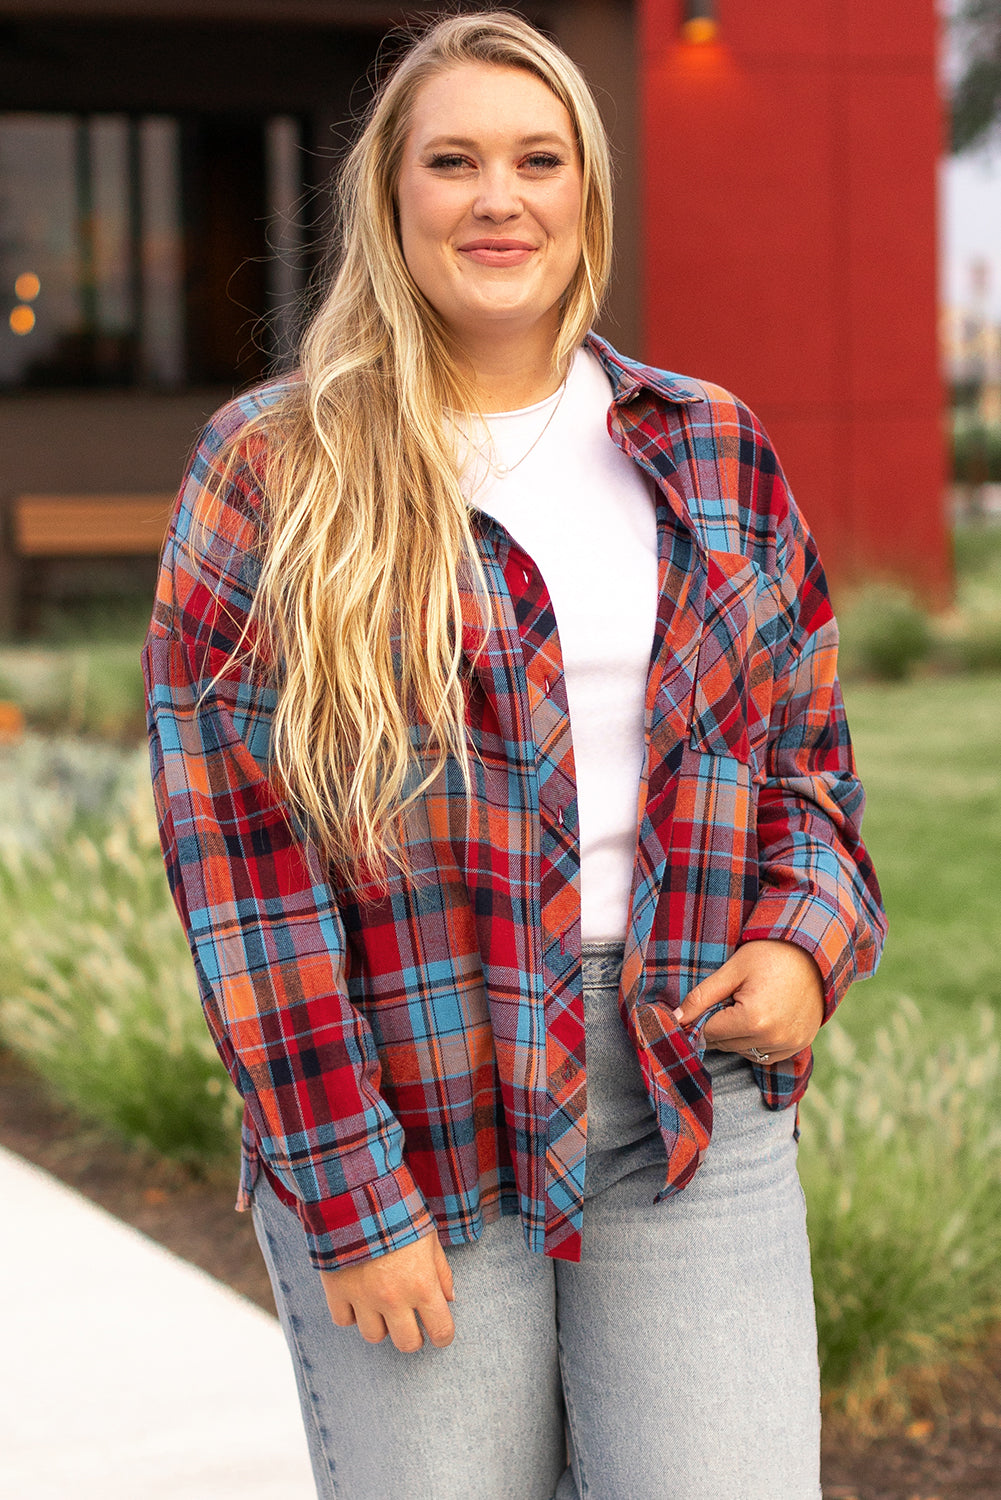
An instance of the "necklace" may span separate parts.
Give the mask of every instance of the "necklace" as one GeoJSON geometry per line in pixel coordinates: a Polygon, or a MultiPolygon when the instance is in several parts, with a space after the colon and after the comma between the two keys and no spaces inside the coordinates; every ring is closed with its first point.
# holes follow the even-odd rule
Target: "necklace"
{"type": "Polygon", "coordinates": [[[487,427],[487,442],[474,447],[474,452],[484,463],[488,472],[493,474],[497,479],[505,479],[524,463],[542,440],[557,415],[566,392],[568,376],[565,376],[559,390],[558,398],[553,406],[542,427],[527,449],[514,463],[505,464],[498,461],[494,442],[485,418],[481,419],[487,427]],[[485,452],[488,443],[491,452],[485,452]]]}

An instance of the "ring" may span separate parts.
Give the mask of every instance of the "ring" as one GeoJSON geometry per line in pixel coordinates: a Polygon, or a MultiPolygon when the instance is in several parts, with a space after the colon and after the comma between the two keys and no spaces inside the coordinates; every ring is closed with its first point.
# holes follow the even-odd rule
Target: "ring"
{"type": "Polygon", "coordinates": [[[759,1063],[767,1063],[769,1059],[769,1054],[761,1052],[754,1046],[749,1049],[749,1055],[755,1061],[759,1063]]]}

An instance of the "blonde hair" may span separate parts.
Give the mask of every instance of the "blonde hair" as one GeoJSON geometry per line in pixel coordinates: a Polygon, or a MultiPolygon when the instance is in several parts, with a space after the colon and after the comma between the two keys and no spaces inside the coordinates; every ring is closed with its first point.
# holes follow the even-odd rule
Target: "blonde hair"
{"type": "Polygon", "coordinates": [[[454,755],[471,790],[465,728],[460,570],[468,559],[486,626],[488,605],[444,411],[476,409],[471,386],[451,355],[447,331],[410,276],[400,248],[395,193],[416,94],[428,79],[459,64],[480,63],[524,70],[537,76],[565,106],[574,125],[582,168],[582,254],[565,294],[553,358],[554,373],[563,371],[595,318],[607,284],[611,257],[611,194],[608,146],[597,107],[579,70],[558,47],[513,13],[491,12],[451,16],[432,25],[414,41],[379,92],[340,176],[340,267],[301,344],[301,379],[257,421],[267,436],[265,477],[267,517],[263,563],[253,614],[280,675],[272,735],[273,770],[291,807],[319,848],[355,884],[384,879],[388,861],[407,870],[400,817],[437,775],[443,758],[454,755]],[[421,725],[429,758],[417,769],[411,731],[421,725]]]}

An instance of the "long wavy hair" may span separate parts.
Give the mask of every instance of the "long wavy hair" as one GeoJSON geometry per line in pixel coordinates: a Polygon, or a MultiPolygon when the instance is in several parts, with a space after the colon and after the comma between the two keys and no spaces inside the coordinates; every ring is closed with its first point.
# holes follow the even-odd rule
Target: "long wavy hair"
{"type": "Polygon", "coordinates": [[[355,885],[384,878],[389,863],[407,870],[401,818],[453,755],[471,789],[465,723],[460,575],[464,559],[481,602],[481,639],[490,615],[445,412],[477,410],[470,382],[454,358],[445,327],[410,275],[399,244],[396,190],[416,95],[427,79],[466,62],[521,69],[536,75],[565,106],[573,122],[582,170],[582,256],[561,302],[561,319],[552,357],[554,374],[562,374],[596,316],[610,276],[611,190],[608,144],[596,104],[580,72],[559,47],[513,13],[488,12],[449,16],[420,33],[379,90],[338,181],[340,265],[301,342],[301,378],[255,424],[265,433],[266,521],[263,564],[251,619],[268,660],[279,663],[272,741],[273,770],[293,811],[320,849],[355,885]],[[421,761],[416,773],[412,727],[421,726],[421,761]]]}

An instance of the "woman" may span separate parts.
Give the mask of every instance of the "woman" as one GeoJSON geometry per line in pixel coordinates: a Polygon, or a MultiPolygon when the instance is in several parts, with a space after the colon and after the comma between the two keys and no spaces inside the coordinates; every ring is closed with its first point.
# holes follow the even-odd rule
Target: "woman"
{"type": "Polygon", "coordinates": [[[381,91],[342,177],[342,265],[302,344],[301,373],[251,392],[215,417],[193,459],[169,538],[146,652],[155,784],[170,882],[192,946],[209,1027],[246,1105],[241,1205],[251,1204],[297,1374],[319,1495],[360,1500],[610,1499],[801,1500],[818,1495],[818,1383],[807,1243],[795,1159],[795,1107],[808,1081],[813,1036],[853,980],[874,968],[883,931],[878,889],[858,834],[862,805],[835,675],[836,633],[817,556],[755,417],[724,391],[627,361],[590,333],[609,272],[611,219],[607,147],[593,99],[571,61],[519,17],[500,13],[446,18],[416,41],[381,91]]]}

